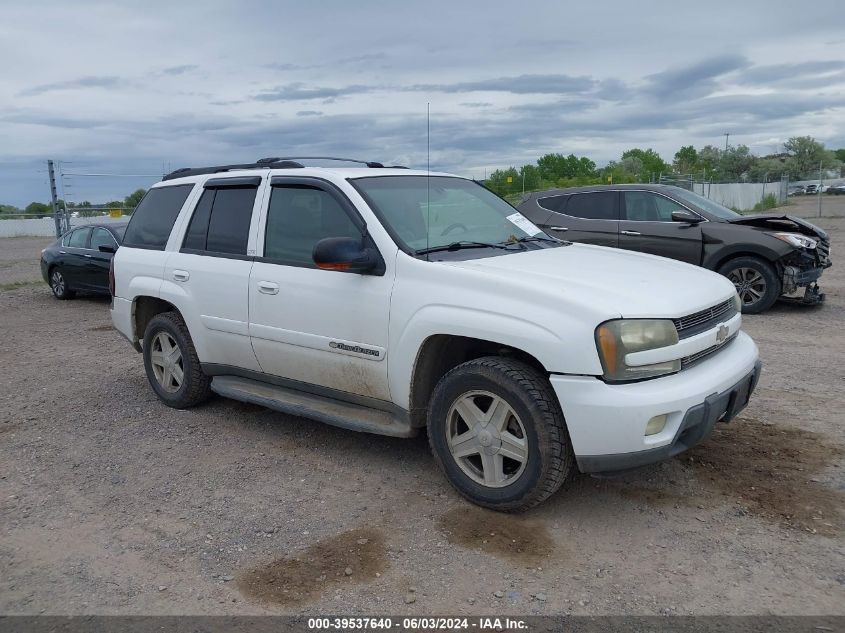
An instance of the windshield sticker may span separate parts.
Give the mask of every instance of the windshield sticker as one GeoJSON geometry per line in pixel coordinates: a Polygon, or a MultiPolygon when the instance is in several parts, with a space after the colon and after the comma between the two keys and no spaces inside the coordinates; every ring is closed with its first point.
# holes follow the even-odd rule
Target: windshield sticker
{"type": "Polygon", "coordinates": [[[533,237],[543,232],[538,227],[520,213],[515,213],[505,217],[511,222],[523,231],[533,237]]]}

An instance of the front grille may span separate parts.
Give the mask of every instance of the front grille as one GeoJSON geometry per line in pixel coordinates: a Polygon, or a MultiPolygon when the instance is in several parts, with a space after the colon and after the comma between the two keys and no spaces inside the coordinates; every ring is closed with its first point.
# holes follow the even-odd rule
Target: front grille
{"type": "Polygon", "coordinates": [[[685,369],[691,366],[707,357],[723,348],[737,337],[737,332],[724,341],[686,357],[681,359],[681,369],[685,369]]]}
{"type": "Polygon", "coordinates": [[[712,328],[718,323],[726,321],[731,318],[737,313],[732,299],[731,299],[712,307],[677,319],[673,319],[680,340],[694,335],[712,328]]]}
{"type": "Polygon", "coordinates": [[[830,241],[823,241],[819,240],[817,243],[817,251],[820,262],[820,264],[824,266],[829,262],[830,256],[830,241]]]}

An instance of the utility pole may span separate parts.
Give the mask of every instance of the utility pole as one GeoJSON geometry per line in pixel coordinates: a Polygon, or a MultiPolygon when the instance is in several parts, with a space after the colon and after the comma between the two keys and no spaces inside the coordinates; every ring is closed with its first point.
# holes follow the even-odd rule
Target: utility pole
{"type": "Polygon", "coordinates": [[[55,224],[56,238],[61,237],[62,231],[61,220],[59,214],[57,195],[54,167],[52,159],[47,161],[51,193],[51,200],[53,216],[55,224]]]}
{"type": "Polygon", "coordinates": [[[727,154],[728,148],[728,142],[730,134],[731,133],[725,133],[723,134],[726,138],[725,147],[725,151],[727,154]]]}

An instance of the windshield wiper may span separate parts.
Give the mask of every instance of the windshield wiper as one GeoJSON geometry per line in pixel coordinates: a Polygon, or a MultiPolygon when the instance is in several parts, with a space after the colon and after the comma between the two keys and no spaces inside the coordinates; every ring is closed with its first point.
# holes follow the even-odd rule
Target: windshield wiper
{"type": "Polygon", "coordinates": [[[449,244],[420,249],[416,250],[414,254],[419,255],[437,252],[454,251],[470,248],[494,248],[508,250],[514,250],[508,247],[507,243],[492,243],[472,241],[458,241],[449,244]]]}
{"type": "Polygon", "coordinates": [[[539,242],[539,241],[557,244],[568,244],[568,242],[551,237],[535,236],[524,236],[511,241],[506,243],[518,243],[535,242],[539,242]]]}

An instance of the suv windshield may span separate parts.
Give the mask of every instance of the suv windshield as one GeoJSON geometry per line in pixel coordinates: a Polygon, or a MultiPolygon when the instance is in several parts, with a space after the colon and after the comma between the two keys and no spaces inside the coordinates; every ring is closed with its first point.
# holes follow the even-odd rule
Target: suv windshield
{"type": "Polygon", "coordinates": [[[696,193],[677,187],[673,187],[673,194],[682,200],[692,204],[709,213],[719,218],[729,220],[741,217],[741,215],[696,193]]]}
{"type": "Polygon", "coordinates": [[[530,241],[534,244],[558,245],[559,241],[548,236],[503,200],[477,183],[457,177],[427,176],[380,176],[355,179],[351,181],[378,216],[395,239],[399,240],[406,250],[419,253],[450,246],[499,247],[504,244],[530,241]]]}

